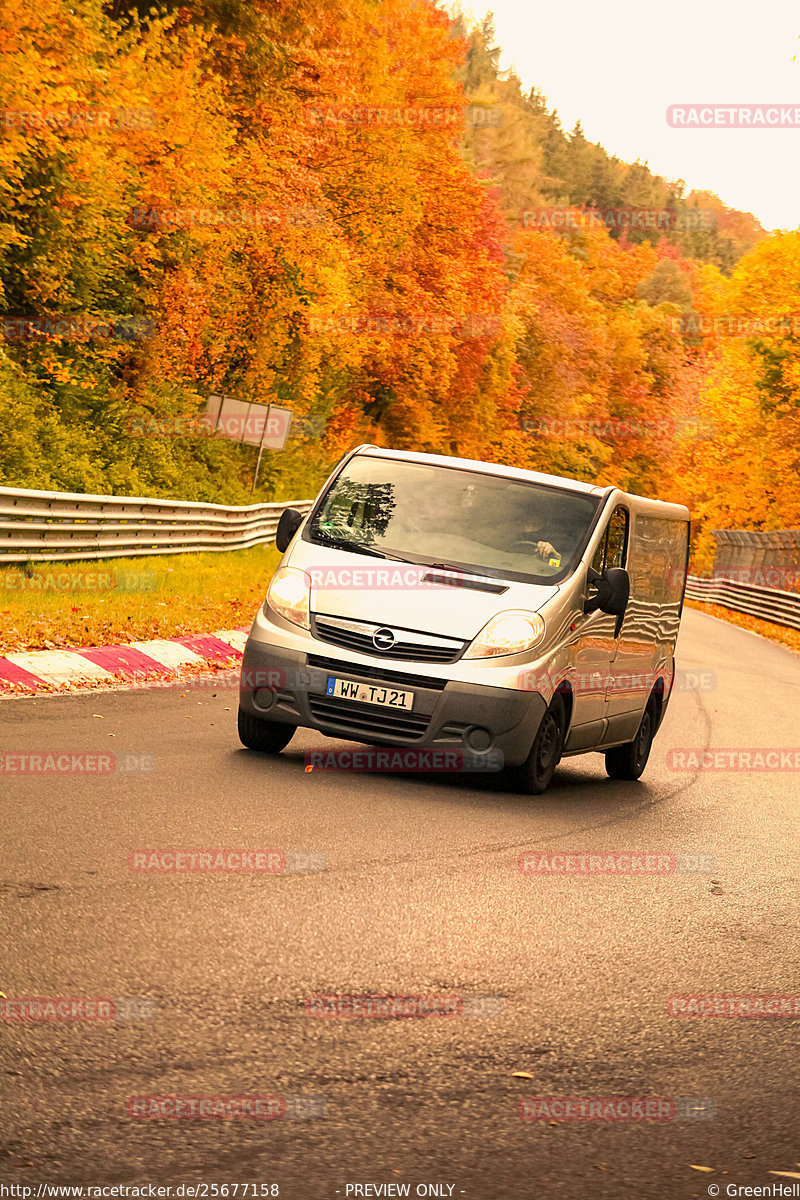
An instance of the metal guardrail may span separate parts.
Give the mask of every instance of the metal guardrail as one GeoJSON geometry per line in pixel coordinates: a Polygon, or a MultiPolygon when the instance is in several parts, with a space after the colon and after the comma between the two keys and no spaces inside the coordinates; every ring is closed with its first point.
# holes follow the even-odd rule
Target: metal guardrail
{"type": "Polygon", "coordinates": [[[307,499],[236,507],[195,502],[50,492],[0,487],[0,562],[13,563],[79,560],[244,549],[273,540],[282,510],[289,506],[307,514],[313,502],[307,499]]]}
{"type": "Polygon", "coordinates": [[[709,579],[689,575],[687,579],[686,598],[721,606],[781,625],[800,630],[800,594],[717,577],[709,579]]]}

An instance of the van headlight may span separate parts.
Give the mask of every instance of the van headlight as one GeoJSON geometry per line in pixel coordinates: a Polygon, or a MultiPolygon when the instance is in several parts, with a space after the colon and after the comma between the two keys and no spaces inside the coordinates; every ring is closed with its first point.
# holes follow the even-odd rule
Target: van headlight
{"type": "Polygon", "coordinates": [[[283,618],[304,628],[310,629],[310,598],[311,578],[307,573],[296,568],[282,567],[276,571],[271,581],[266,598],[265,605],[283,618]]]}
{"type": "Polygon", "coordinates": [[[496,615],[483,628],[473,641],[463,656],[466,659],[508,655],[522,653],[532,648],[542,640],[545,630],[544,621],[538,614],[524,611],[509,610],[496,615]]]}

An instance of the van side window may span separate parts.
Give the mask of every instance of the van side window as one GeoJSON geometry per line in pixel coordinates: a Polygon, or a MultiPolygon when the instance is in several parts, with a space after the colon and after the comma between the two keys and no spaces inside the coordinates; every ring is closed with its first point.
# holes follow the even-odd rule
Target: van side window
{"type": "Polygon", "coordinates": [[[608,529],[605,568],[614,567],[625,567],[626,555],[628,535],[628,514],[625,508],[618,506],[613,512],[608,529]]]}
{"type": "Polygon", "coordinates": [[[603,537],[595,552],[592,565],[596,571],[601,572],[609,567],[623,567],[626,561],[629,521],[627,510],[621,506],[617,506],[612,514],[603,537]]]}

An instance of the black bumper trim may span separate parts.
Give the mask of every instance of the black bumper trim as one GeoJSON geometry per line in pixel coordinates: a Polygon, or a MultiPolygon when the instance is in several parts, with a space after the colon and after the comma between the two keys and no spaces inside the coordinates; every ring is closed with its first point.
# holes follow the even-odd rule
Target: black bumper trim
{"type": "MultiPolygon", "coordinates": [[[[475,727],[488,730],[492,740],[485,753],[501,751],[505,765],[516,766],[526,759],[546,706],[540,693],[447,681],[443,690],[404,684],[415,693],[414,718],[427,717],[425,731],[413,737],[376,728],[386,710],[376,707],[375,725],[366,731],[363,710],[371,706],[359,705],[358,721],[347,721],[346,701],[327,720],[311,711],[313,698],[329,700],[324,694],[329,670],[313,663],[314,656],[248,639],[242,662],[241,707],[255,717],[308,727],[331,737],[377,745],[412,745],[416,748],[437,748],[469,749],[464,737],[475,727]],[[265,697],[246,682],[255,678],[279,678],[282,684],[265,697]]],[[[341,672],[384,684],[381,667],[373,674],[367,665],[340,663],[341,672]]],[[[400,717],[400,709],[389,717],[400,717]]]]}

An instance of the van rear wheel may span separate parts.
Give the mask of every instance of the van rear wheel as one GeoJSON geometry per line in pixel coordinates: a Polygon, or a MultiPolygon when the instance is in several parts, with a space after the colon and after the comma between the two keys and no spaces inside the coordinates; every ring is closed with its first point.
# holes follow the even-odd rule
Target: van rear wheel
{"type": "Polygon", "coordinates": [[[561,695],[556,693],[543,716],[532,747],[526,760],[516,771],[519,790],[527,794],[535,795],[542,794],[549,787],[562,753],[566,730],[566,715],[564,703],[561,695]]]}
{"type": "Polygon", "coordinates": [[[651,697],[645,710],[636,736],[632,742],[611,749],[605,753],[605,764],[607,773],[611,778],[621,780],[636,780],[640,778],[647,763],[655,734],[657,713],[655,700],[651,697]]]}
{"type": "Polygon", "coordinates": [[[238,731],[240,740],[244,746],[250,750],[275,754],[283,750],[296,732],[296,726],[257,718],[248,713],[240,706],[238,712],[238,731]]]}

